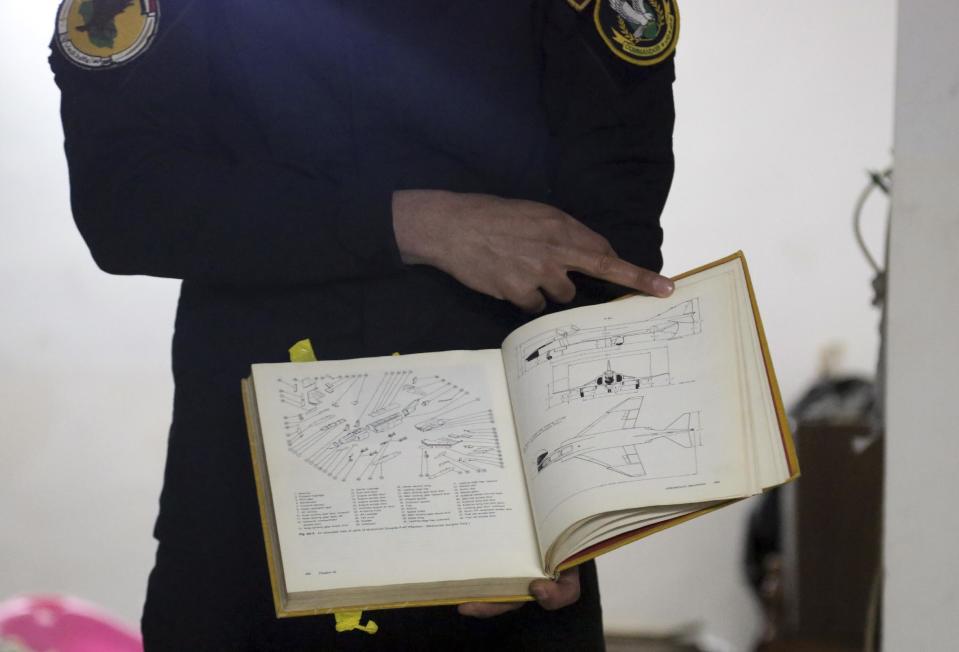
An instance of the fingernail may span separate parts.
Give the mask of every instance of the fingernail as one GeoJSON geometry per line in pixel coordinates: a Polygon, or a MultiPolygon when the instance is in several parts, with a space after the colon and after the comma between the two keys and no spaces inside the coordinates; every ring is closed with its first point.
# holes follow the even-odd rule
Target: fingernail
{"type": "Polygon", "coordinates": [[[653,285],[657,295],[662,296],[667,296],[672,294],[674,290],[674,283],[669,279],[664,277],[660,277],[654,280],[653,285]]]}
{"type": "Polygon", "coordinates": [[[542,600],[546,598],[548,594],[544,587],[538,586],[532,588],[532,593],[537,600],[542,600]]]}

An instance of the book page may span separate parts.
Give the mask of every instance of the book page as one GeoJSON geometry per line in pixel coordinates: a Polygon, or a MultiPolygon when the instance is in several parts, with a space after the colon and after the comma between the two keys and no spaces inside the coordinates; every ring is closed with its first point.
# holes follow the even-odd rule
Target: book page
{"type": "Polygon", "coordinates": [[[503,374],[499,351],[460,351],[344,361],[253,365],[253,376],[287,591],[291,592],[478,578],[543,577],[503,374]]]}
{"type": "Polygon", "coordinates": [[[741,382],[743,398],[744,417],[747,421],[747,429],[756,435],[750,441],[756,484],[765,489],[779,484],[789,478],[789,469],[770,386],[770,381],[766,370],[758,332],[757,324],[745,279],[745,271],[740,260],[734,259],[724,264],[698,272],[695,276],[683,281],[700,283],[715,276],[737,279],[741,278],[742,282],[734,282],[734,303],[739,321],[740,339],[739,343],[742,372],[741,382]]]}
{"type": "Polygon", "coordinates": [[[736,287],[738,266],[728,264],[679,281],[671,298],[636,297],[542,317],[516,330],[504,341],[503,353],[530,496],[544,552],[561,533],[584,518],[607,511],[710,501],[747,495],[756,491],[755,453],[748,443],[744,377],[736,287]]]}
{"type": "Polygon", "coordinates": [[[772,399],[770,380],[762,353],[756,320],[754,316],[747,288],[743,286],[737,286],[741,308],[740,313],[743,336],[745,371],[748,382],[749,393],[748,398],[750,406],[749,415],[752,422],[752,430],[759,435],[755,438],[758,473],[758,481],[764,489],[780,484],[790,477],[789,464],[778,423],[775,403],[772,399]]]}

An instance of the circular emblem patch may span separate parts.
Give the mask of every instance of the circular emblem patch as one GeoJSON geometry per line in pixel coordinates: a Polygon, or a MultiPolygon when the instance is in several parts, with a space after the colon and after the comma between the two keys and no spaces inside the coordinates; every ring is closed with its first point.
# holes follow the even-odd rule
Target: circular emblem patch
{"type": "Polygon", "coordinates": [[[653,65],[662,61],[674,52],[678,40],[680,24],[678,8],[673,0],[595,0],[594,21],[600,34],[613,53],[624,60],[637,65],[653,65]]]}
{"type": "Polygon", "coordinates": [[[84,68],[93,69],[110,68],[129,62],[148,49],[157,31],[159,16],[158,0],[64,0],[58,12],[57,27],[57,41],[62,52],[72,62],[84,68]]]}

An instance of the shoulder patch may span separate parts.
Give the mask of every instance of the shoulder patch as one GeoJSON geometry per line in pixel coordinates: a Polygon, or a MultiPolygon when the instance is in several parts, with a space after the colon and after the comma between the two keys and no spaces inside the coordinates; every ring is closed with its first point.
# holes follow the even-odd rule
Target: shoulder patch
{"type": "Polygon", "coordinates": [[[69,61],[82,68],[96,70],[109,69],[130,62],[149,48],[157,32],[159,20],[159,0],[63,0],[58,12],[56,41],[60,50],[69,61]]]}
{"type": "Polygon", "coordinates": [[[567,3],[577,11],[581,11],[587,7],[591,0],[567,0],[567,3]]]}
{"type": "Polygon", "coordinates": [[[674,52],[678,41],[680,26],[679,12],[675,0],[594,0],[594,20],[596,28],[605,43],[616,56],[634,65],[649,66],[662,62],[674,52]]]}

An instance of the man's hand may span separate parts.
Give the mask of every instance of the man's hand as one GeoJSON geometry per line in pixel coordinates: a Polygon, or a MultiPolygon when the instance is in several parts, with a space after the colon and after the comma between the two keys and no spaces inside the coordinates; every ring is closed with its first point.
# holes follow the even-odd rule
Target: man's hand
{"type": "MultiPolygon", "coordinates": [[[[571,605],[579,599],[580,593],[579,570],[575,567],[561,573],[558,581],[536,580],[530,586],[530,591],[536,598],[541,607],[548,610],[555,610],[571,605]]],[[[483,618],[488,618],[500,615],[523,607],[527,603],[467,603],[459,605],[458,610],[461,615],[483,618]]]]}
{"type": "Polygon", "coordinates": [[[409,264],[427,264],[446,272],[471,289],[510,302],[531,313],[543,311],[547,297],[557,303],[569,303],[577,290],[567,274],[571,270],[651,295],[666,297],[673,292],[673,284],[669,279],[620,259],[606,239],[562,211],[538,202],[506,199],[490,195],[467,194],[430,190],[404,190],[393,194],[393,221],[396,240],[403,261],[409,264]]]}

